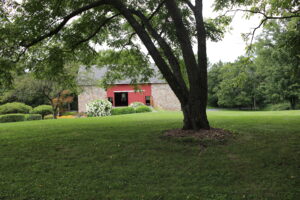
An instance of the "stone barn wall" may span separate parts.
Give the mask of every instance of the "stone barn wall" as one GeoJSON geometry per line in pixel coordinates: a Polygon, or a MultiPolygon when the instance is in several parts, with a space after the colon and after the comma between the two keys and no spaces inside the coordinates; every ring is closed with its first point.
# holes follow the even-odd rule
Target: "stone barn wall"
{"type": "Polygon", "coordinates": [[[99,99],[105,99],[107,98],[106,91],[102,88],[94,86],[83,86],[82,89],[82,94],[81,92],[78,96],[78,112],[86,112],[86,104],[90,102],[91,101],[99,99]]]}
{"type": "Polygon", "coordinates": [[[168,84],[163,83],[161,84],[151,84],[152,90],[152,103],[155,108],[157,108],[165,110],[172,110],[177,111],[181,110],[180,102],[168,84]]]}
{"type": "MultiPolygon", "coordinates": [[[[168,84],[162,83],[158,83],[156,84],[151,84],[152,100],[152,105],[156,108],[166,110],[170,110],[177,111],[181,110],[180,102],[173,92],[168,84]]],[[[78,112],[86,112],[86,104],[90,102],[91,101],[99,99],[107,99],[107,92],[102,88],[94,86],[84,86],[82,87],[82,91],[83,92],[78,95],[78,112]]]]}

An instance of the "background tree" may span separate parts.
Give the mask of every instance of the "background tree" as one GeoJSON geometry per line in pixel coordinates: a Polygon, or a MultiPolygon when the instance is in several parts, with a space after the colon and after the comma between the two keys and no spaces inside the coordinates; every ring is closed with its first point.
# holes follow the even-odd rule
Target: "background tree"
{"type": "Polygon", "coordinates": [[[245,107],[250,107],[256,110],[257,102],[257,92],[258,82],[256,77],[255,68],[252,62],[249,58],[241,57],[234,63],[228,63],[221,68],[219,76],[221,80],[218,86],[216,93],[218,100],[218,105],[226,107],[236,107],[240,108],[245,107]]]}
{"type": "Polygon", "coordinates": [[[26,74],[15,77],[13,83],[10,88],[8,88],[0,94],[0,103],[2,104],[10,102],[22,102],[33,107],[35,107],[39,105],[47,104],[49,103],[45,96],[44,96],[38,91],[38,87],[35,86],[36,82],[32,74],[26,74]]]}
{"type": "Polygon", "coordinates": [[[248,107],[246,106],[256,107],[256,104],[261,107],[266,106],[266,104],[274,104],[283,103],[286,101],[290,102],[290,109],[295,109],[299,100],[300,89],[299,85],[300,77],[300,70],[299,57],[300,53],[299,30],[299,19],[295,18],[291,19],[278,21],[270,21],[265,27],[264,31],[259,37],[259,41],[253,44],[252,53],[252,57],[248,58],[242,57],[232,63],[217,63],[210,69],[208,74],[210,86],[209,87],[209,97],[211,105],[215,105],[228,107],[248,107]]]}
{"type": "Polygon", "coordinates": [[[267,103],[277,103],[285,100],[289,101],[292,109],[296,109],[296,105],[300,98],[300,26],[299,19],[294,19],[278,22],[274,21],[268,25],[265,29],[259,40],[255,45],[255,57],[256,55],[255,63],[257,66],[259,71],[258,73],[262,75],[264,80],[261,85],[261,90],[265,95],[267,103]]]}
{"type": "Polygon", "coordinates": [[[220,82],[222,81],[221,76],[221,69],[225,66],[223,65],[227,64],[220,61],[219,62],[214,64],[209,68],[208,73],[208,105],[215,107],[217,107],[219,106],[218,102],[218,98],[217,93],[219,89],[220,82]]]}

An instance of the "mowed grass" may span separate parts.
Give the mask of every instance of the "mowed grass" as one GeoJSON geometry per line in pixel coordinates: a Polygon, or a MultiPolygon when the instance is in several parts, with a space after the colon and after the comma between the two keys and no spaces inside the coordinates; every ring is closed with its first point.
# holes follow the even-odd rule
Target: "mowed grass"
{"type": "Polygon", "coordinates": [[[170,139],[162,137],[164,130],[181,127],[182,117],[181,112],[162,112],[124,115],[100,118],[64,119],[0,124],[0,199],[61,199],[138,200],[142,199],[159,200],[209,199],[214,200],[233,199],[274,200],[296,200],[300,198],[300,111],[254,112],[224,111],[212,111],[208,113],[210,122],[213,127],[223,128],[232,131],[235,136],[224,145],[213,145],[203,149],[196,143],[170,139]]]}

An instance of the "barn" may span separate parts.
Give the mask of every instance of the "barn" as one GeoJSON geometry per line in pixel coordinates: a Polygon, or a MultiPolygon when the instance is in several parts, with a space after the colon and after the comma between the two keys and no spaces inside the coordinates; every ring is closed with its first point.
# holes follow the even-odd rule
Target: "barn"
{"type": "Polygon", "coordinates": [[[81,88],[82,88],[81,92],[78,96],[78,112],[86,112],[86,104],[93,100],[100,99],[107,99],[112,103],[114,107],[128,106],[133,102],[141,102],[149,106],[153,106],[154,108],[166,110],[180,110],[180,103],[179,101],[167,83],[156,74],[155,77],[151,77],[148,82],[143,83],[139,83],[137,89],[130,84],[132,80],[121,80],[109,86],[106,90],[100,87],[99,83],[105,74],[107,70],[106,68],[100,68],[93,66],[88,70],[83,67],[79,69],[79,77],[78,82],[81,88]]]}

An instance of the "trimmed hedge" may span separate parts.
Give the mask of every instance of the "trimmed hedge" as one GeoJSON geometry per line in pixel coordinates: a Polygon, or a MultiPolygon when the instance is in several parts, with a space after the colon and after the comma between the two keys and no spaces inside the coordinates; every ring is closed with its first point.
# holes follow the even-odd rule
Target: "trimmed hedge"
{"type": "Polygon", "coordinates": [[[25,115],[23,114],[8,114],[4,115],[0,115],[0,123],[10,122],[14,122],[25,121],[25,115]]]}
{"type": "Polygon", "coordinates": [[[140,106],[135,109],[136,113],[151,112],[152,112],[152,109],[150,107],[143,105],[145,106],[140,106]]]}
{"type": "Polygon", "coordinates": [[[130,104],[129,107],[131,107],[136,108],[141,106],[145,106],[146,105],[141,102],[134,102],[130,104]]]}
{"type": "Polygon", "coordinates": [[[41,105],[36,107],[29,113],[34,114],[40,114],[42,117],[43,119],[45,115],[48,115],[53,113],[52,106],[48,105],[41,105]]]}
{"type": "Polygon", "coordinates": [[[116,115],[127,114],[135,113],[135,109],[132,107],[120,107],[118,108],[113,108],[111,112],[112,115],[116,115]]]}
{"type": "Polygon", "coordinates": [[[44,115],[44,120],[53,119],[54,119],[53,115],[46,115],[45,117],[44,115]]]}
{"type": "Polygon", "coordinates": [[[16,114],[12,114],[0,115],[0,123],[11,122],[30,121],[35,120],[41,120],[42,118],[43,117],[39,114],[22,114],[14,113],[16,114]]]}
{"type": "Polygon", "coordinates": [[[10,114],[21,113],[25,114],[29,113],[32,109],[32,107],[24,104],[25,103],[14,102],[12,103],[7,103],[3,105],[0,106],[0,114],[10,114]]]}
{"type": "Polygon", "coordinates": [[[135,108],[131,107],[123,107],[113,108],[111,114],[114,115],[130,114],[135,113],[152,112],[152,109],[149,107],[145,105],[142,105],[135,108]]]}
{"type": "Polygon", "coordinates": [[[25,115],[26,122],[27,121],[38,120],[42,120],[42,115],[40,114],[29,114],[25,115]]]}

